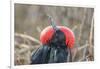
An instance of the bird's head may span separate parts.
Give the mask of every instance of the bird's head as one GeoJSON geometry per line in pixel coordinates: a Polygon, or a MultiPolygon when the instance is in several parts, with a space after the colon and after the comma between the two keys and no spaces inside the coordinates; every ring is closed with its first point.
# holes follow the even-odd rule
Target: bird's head
{"type": "Polygon", "coordinates": [[[49,26],[47,27],[41,32],[40,36],[40,40],[43,45],[47,45],[50,44],[48,45],[53,44],[57,46],[62,46],[64,44],[67,46],[65,47],[73,48],[75,41],[75,37],[72,31],[68,28],[64,26],[57,26],[58,30],[55,31],[52,27],[53,26],[49,26]]]}

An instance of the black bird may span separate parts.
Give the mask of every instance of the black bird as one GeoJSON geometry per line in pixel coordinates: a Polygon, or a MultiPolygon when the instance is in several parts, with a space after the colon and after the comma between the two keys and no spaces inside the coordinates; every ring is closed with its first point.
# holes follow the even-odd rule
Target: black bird
{"type": "Polygon", "coordinates": [[[31,64],[39,64],[54,63],[61,63],[69,61],[67,60],[71,61],[71,53],[70,49],[73,47],[75,40],[75,38],[73,32],[68,28],[64,26],[57,26],[55,25],[53,20],[50,18],[51,24],[53,26],[49,26],[47,27],[42,31],[40,36],[40,40],[42,44],[42,46],[41,46],[32,54],[31,59],[31,64]]]}

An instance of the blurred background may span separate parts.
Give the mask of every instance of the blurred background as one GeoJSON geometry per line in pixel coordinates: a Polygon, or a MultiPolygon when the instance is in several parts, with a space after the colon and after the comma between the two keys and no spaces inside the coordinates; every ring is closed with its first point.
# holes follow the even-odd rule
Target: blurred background
{"type": "Polygon", "coordinates": [[[73,62],[88,61],[93,61],[94,59],[94,17],[93,19],[94,8],[83,7],[79,7],[59,6],[39,5],[23,4],[17,4],[17,2],[14,6],[14,17],[15,25],[14,23],[15,29],[14,40],[14,61],[15,65],[29,65],[30,63],[30,59],[31,55],[41,44],[39,40],[39,38],[41,31],[46,27],[51,25],[48,22],[48,15],[52,16],[52,17],[55,21],[57,25],[67,26],[69,28],[74,32],[75,36],[75,44],[73,49],[72,50],[72,60],[73,62]]]}

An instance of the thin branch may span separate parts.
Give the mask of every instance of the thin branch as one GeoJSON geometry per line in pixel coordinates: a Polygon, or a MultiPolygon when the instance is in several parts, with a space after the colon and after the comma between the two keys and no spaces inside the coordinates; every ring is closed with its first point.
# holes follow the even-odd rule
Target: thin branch
{"type": "Polygon", "coordinates": [[[90,31],[89,44],[88,51],[88,55],[89,55],[88,59],[92,61],[93,59],[93,46],[92,42],[93,38],[93,34],[94,22],[94,15],[92,18],[90,31]]]}
{"type": "MultiPolygon", "coordinates": [[[[85,23],[85,20],[86,16],[87,15],[84,15],[82,20],[82,22],[80,26],[79,37],[78,38],[78,42],[80,42],[80,41],[82,34],[83,27],[85,23]]],[[[84,9],[84,14],[87,14],[86,13],[86,11],[88,10],[84,9]]]]}
{"type": "Polygon", "coordinates": [[[90,33],[89,42],[90,46],[92,46],[92,42],[93,30],[94,21],[94,17],[92,17],[91,28],[90,29],[90,33]]]}
{"type": "Polygon", "coordinates": [[[25,34],[15,33],[15,36],[20,36],[20,37],[28,39],[39,44],[40,44],[40,41],[33,37],[29,36],[25,34]]]}
{"type": "Polygon", "coordinates": [[[74,26],[72,29],[72,31],[75,31],[78,27],[79,26],[74,26]]]}
{"type": "Polygon", "coordinates": [[[72,61],[74,61],[78,51],[77,48],[74,48],[73,56],[72,57],[72,61]]]}
{"type": "Polygon", "coordinates": [[[79,51],[89,46],[89,44],[87,42],[85,45],[78,47],[78,51],[79,51]]]}

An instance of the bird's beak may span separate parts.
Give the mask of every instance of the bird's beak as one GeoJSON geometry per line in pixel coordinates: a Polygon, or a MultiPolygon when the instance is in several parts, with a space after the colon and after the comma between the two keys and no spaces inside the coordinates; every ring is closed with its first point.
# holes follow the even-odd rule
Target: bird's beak
{"type": "Polygon", "coordinates": [[[50,25],[53,27],[54,31],[58,30],[56,23],[51,16],[48,15],[50,25]]]}

